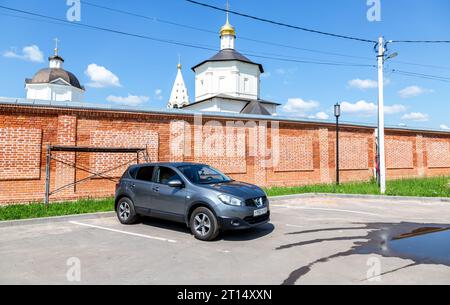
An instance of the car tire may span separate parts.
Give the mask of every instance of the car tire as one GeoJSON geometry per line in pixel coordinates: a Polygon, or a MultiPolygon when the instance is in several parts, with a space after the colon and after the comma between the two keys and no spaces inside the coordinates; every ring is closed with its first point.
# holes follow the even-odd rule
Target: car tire
{"type": "Polygon", "coordinates": [[[121,223],[127,225],[134,224],[138,221],[139,217],[136,212],[135,209],[134,205],[131,199],[124,197],[119,200],[116,211],[117,215],[118,218],[121,223]]]}
{"type": "Polygon", "coordinates": [[[220,231],[217,219],[211,210],[205,207],[200,207],[195,209],[190,218],[190,226],[192,234],[198,239],[204,241],[212,241],[217,238],[220,231]]]}

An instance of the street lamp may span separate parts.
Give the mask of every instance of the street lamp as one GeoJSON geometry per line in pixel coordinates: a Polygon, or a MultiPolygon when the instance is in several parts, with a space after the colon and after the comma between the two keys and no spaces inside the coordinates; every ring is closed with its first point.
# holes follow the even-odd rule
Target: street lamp
{"type": "Polygon", "coordinates": [[[336,184],[339,185],[340,183],[340,177],[339,172],[340,174],[339,165],[339,118],[341,115],[341,106],[338,102],[334,107],[334,112],[336,119],[336,184]]]}

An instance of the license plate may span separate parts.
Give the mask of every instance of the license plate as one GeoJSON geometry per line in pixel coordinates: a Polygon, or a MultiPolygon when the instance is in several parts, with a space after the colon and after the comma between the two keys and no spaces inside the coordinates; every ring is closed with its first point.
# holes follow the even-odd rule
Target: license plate
{"type": "Polygon", "coordinates": [[[255,217],[267,214],[268,210],[268,208],[262,208],[264,209],[255,210],[254,213],[254,217],[255,217]]]}

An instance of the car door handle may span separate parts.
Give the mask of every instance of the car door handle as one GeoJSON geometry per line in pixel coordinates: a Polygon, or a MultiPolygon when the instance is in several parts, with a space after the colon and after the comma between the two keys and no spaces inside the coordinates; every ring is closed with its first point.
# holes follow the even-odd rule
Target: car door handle
{"type": "Polygon", "coordinates": [[[154,187],[153,190],[155,192],[159,192],[159,187],[154,187]]]}
{"type": "Polygon", "coordinates": [[[130,184],[129,187],[133,189],[137,186],[134,184],[130,184]]]}

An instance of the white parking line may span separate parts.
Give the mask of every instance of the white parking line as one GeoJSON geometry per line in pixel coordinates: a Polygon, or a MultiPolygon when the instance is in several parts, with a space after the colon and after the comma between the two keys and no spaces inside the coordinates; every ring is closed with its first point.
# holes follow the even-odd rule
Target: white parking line
{"type": "Polygon", "coordinates": [[[372,213],[357,211],[341,209],[322,208],[302,207],[297,207],[281,205],[273,205],[272,203],[271,207],[278,207],[292,209],[312,210],[328,211],[337,212],[341,212],[357,214],[373,216],[382,217],[382,215],[372,213]]]}
{"type": "Polygon", "coordinates": [[[304,226],[295,225],[287,224],[286,223],[286,227],[300,228],[304,228],[304,226]]]}
{"type": "Polygon", "coordinates": [[[156,240],[163,241],[171,243],[176,243],[177,241],[169,239],[158,237],[147,235],[135,233],[119,230],[104,227],[88,224],[78,222],[74,221],[70,221],[69,223],[81,226],[83,226],[98,229],[112,232],[124,234],[139,237],[156,240]]]}

